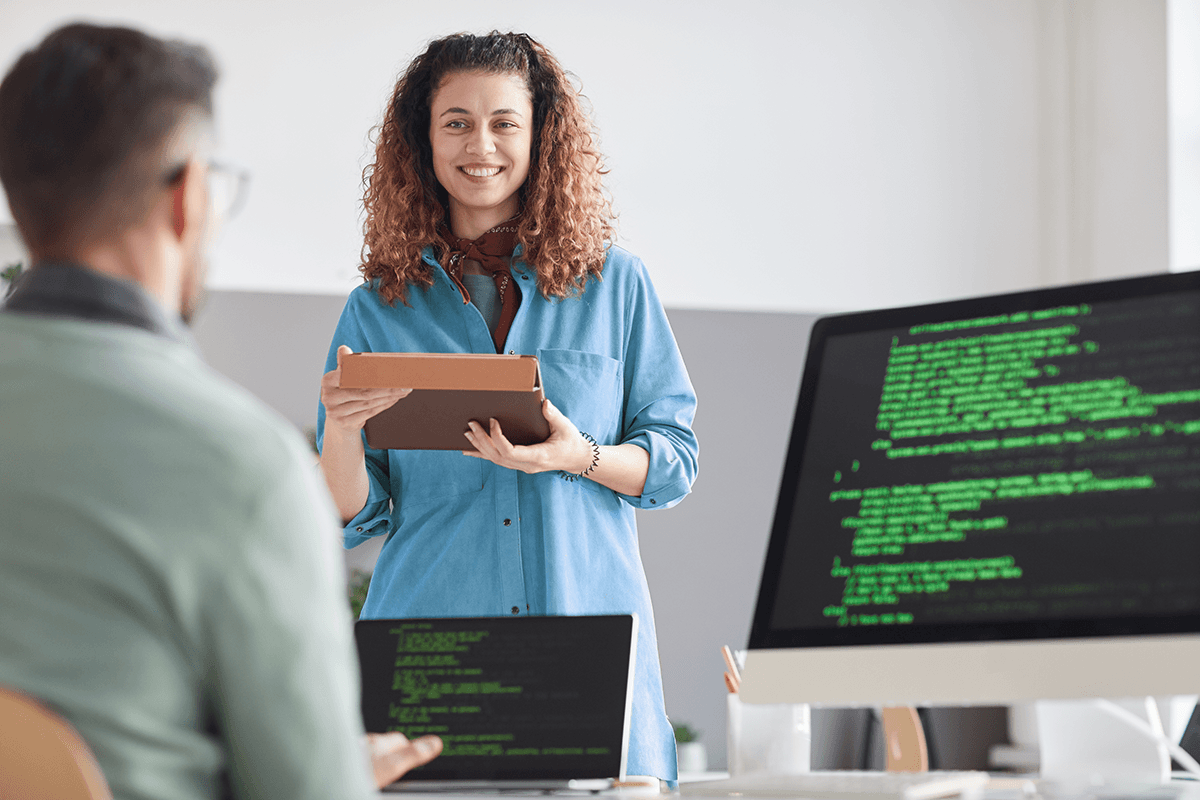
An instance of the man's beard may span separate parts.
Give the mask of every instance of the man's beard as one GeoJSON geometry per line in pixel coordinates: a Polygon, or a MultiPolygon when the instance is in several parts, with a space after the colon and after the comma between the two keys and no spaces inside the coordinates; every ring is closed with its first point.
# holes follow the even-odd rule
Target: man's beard
{"type": "Polygon", "coordinates": [[[207,299],[207,293],[205,285],[208,264],[206,259],[203,255],[197,254],[190,259],[190,268],[186,269],[182,283],[182,295],[180,301],[180,317],[184,324],[190,326],[195,316],[203,307],[207,299]]]}

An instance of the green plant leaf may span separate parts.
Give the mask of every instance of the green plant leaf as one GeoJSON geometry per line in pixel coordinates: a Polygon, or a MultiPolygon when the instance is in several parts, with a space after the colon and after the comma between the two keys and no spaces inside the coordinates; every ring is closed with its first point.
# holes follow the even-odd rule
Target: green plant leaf
{"type": "Polygon", "coordinates": [[[673,724],[675,738],[678,743],[688,743],[697,741],[699,737],[699,732],[686,723],[680,723],[678,724],[673,724]]]}
{"type": "Polygon", "coordinates": [[[17,279],[24,270],[24,265],[21,261],[8,264],[3,270],[0,270],[0,279],[9,285],[6,294],[11,292],[14,285],[17,279]]]}
{"type": "Polygon", "coordinates": [[[356,621],[359,617],[370,585],[371,573],[356,568],[352,570],[349,582],[349,601],[353,617],[356,621]]]}

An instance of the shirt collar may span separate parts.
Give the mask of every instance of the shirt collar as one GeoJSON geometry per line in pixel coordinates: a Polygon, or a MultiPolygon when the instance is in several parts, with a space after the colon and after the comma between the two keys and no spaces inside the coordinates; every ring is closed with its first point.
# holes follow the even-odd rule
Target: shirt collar
{"type": "Polygon", "coordinates": [[[11,294],[3,305],[3,311],[27,314],[64,317],[79,320],[130,325],[179,342],[189,342],[191,338],[180,321],[171,319],[165,310],[138,283],[109,276],[76,264],[61,262],[38,264],[20,277],[11,294]]]}

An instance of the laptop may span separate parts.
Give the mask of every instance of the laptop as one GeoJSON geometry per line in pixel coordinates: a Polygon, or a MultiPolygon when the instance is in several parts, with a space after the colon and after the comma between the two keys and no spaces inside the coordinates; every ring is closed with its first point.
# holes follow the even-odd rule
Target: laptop
{"type": "Polygon", "coordinates": [[[638,620],[632,615],[359,620],[354,627],[362,678],[362,713],[367,732],[398,731],[411,738],[434,733],[443,739],[443,754],[388,787],[385,791],[599,790],[625,779],[638,620]]]}

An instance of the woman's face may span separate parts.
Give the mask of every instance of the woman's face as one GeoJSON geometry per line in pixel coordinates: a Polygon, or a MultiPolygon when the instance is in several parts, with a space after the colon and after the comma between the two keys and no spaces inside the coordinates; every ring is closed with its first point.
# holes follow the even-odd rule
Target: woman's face
{"type": "Polygon", "coordinates": [[[430,134],[435,176],[449,195],[451,225],[456,235],[475,237],[516,214],[519,209],[518,192],[529,172],[533,122],[531,97],[523,79],[513,74],[501,73],[464,72],[447,75],[432,96],[430,134]]]}

